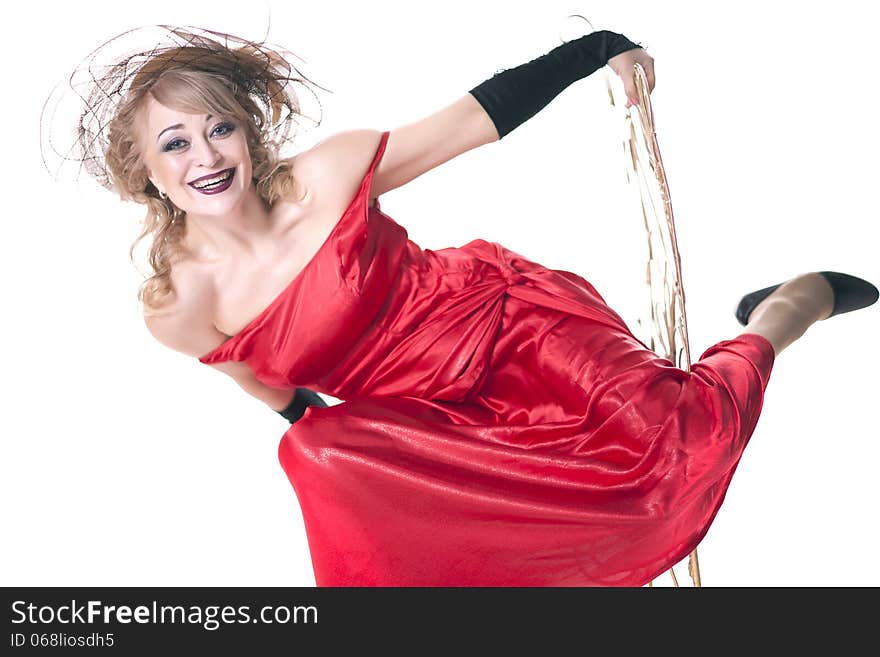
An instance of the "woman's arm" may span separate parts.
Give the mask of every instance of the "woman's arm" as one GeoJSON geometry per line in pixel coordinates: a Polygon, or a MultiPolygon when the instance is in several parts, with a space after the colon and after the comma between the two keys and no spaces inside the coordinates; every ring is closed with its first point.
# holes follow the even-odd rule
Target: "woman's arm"
{"type": "Polygon", "coordinates": [[[374,173],[370,196],[375,197],[401,186],[428,171],[474,148],[498,140],[498,135],[491,119],[472,95],[468,93],[444,108],[419,120],[390,130],[384,154],[374,173]]]}
{"type": "MultiPolygon", "coordinates": [[[[490,118],[472,95],[466,94],[455,102],[422,119],[390,130],[384,153],[374,172],[368,199],[380,196],[407,183],[426,172],[478,146],[497,140],[498,135],[490,118]]],[[[332,134],[295,157],[292,175],[296,178],[309,181],[308,185],[318,190],[321,196],[348,199],[357,188],[376,151],[382,132],[374,129],[351,129],[332,134]]]]}
{"type": "Polygon", "coordinates": [[[244,362],[227,361],[216,363],[208,363],[211,367],[228,375],[247,393],[263,402],[273,410],[280,413],[291,403],[295,396],[296,388],[284,389],[272,388],[257,380],[250,368],[244,362]]]}
{"type": "MultiPolygon", "coordinates": [[[[542,56],[518,67],[502,71],[479,85],[448,106],[419,120],[390,130],[384,154],[374,173],[369,197],[377,197],[478,146],[497,141],[538,112],[567,86],[607,64],[623,79],[625,90],[631,101],[637,97],[633,72],[633,63],[643,64],[651,91],[654,85],[653,58],[624,36],[608,31],[592,33],[562,45],[542,56]]],[[[363,129],[339,132],[323,140],[297,157],[299,167],[308,172],[316,187],[330,190],[339,188],[339,180],[359,181],[374,154],[381,132],[363,129]]]]}

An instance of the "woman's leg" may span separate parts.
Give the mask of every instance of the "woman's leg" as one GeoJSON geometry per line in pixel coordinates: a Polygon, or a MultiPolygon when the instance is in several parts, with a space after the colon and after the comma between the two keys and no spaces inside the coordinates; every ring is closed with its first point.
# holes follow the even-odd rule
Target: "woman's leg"
{"type": "Polygon", "coordinates": [[[756,333],[766,338],[771,344],[777,356],[783,349],[802,336],[812,323],[829,317],[834,307],[834,294],[831,286],[823,276],[817,273],[808,273],[797,276],[783,284],[758,304],[751,313],[742,333],[756,333]]]}

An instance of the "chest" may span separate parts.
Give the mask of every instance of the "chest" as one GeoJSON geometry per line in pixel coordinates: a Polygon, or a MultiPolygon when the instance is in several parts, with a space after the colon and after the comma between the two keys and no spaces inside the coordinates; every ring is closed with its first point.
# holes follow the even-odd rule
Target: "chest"
{"type": "Polygon", "coordinates": [[[281,295],[314,257],[333,231],[344,209],[332,202],[305,211],[294,208],[272,208],[278,215],[272,219],[278,223],[277,238],[272,249],[250,260],[240,259],[213,270],[211,274],[214,292],[213,315],[214,327],[228,336],[236,335],[251,323],[281,295]]]}

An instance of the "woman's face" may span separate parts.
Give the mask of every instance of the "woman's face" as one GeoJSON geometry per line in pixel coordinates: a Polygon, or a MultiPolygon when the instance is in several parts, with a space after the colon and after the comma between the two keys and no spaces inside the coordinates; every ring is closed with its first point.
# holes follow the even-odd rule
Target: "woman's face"
{"type": "Polygon", "coordinates": [[[251,186],[252,165],[243,128],[233,118],[206,114],[189,114],[166,107],[148,95],[146,99],[141,124],[144,128],[140,138],[144,162],[153,185],[166,194],[177,207],[188,214],[207,215],[223,215],[241,203],[251,186]],[[220,177],[226,177],[225,182],[207,185],[220,177]]]}

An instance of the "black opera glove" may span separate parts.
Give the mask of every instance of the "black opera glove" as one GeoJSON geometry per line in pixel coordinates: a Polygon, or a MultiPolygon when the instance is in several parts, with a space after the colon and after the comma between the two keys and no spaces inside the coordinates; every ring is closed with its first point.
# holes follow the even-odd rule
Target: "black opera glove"
{"type": "Polygon", "coordinates": [[[288,405],[282,410],[277,412],[292,424],[299,420],[303,415],[308,406],[314,406],[326,408],[328,405],[318,394],[311,390],[306,388],[296,388],[294,396],[288,405]]]}
{"type": "Polygon", "coordinates": [[[501,138],[535,115],[563,90],[575,81],[589,75],[606,65],[611,58],[626,51],[642,47],[620,34],[604,30],[591,33],[557,47],[546,54],[516,68],[503,70],[470,91],[491,118],[501,138]]]}

